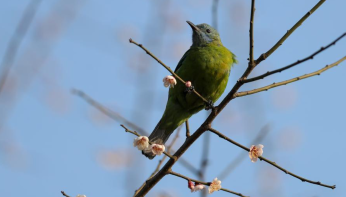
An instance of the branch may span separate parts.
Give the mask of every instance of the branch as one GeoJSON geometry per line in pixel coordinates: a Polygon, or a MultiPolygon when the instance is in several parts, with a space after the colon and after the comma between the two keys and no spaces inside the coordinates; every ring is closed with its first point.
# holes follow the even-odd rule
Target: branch
{"type": "Polygon", "coordinates": [[[71,197],[64,192],[64,191],[61,191],[62,195],[66,197],[71,197]]]}
{"type": "MultiPolygon", "coordinates": [[[[154,55],[141,44],[139,44],[130,38],[129,41],[129,42],[134,44],[143,49],[147,54],[153,58],[164,67],[176,78],[181,82],[184,84],[186,83],[186,82],[170,69],[171,68],[166,65],[154,55]]],[[[208,103],[208,100],[206,99],[202,96],[194,89],[192,89],[193,92],[205,102],[208,103]]]]}
{"type": "MultiPolygon", "coordinates": [[[[267,159],[263,157],[258,157],[259,159],[264,161],[270,164],[284,172],[292,176],[301,180],[301,181],[310,183],[333,189],[337,186],[333,185],[329,185],[323,184],[321,182],[317,181],[312,181],[304,178],[292,173],[278,165],[274,162],[267,159]]],[[[209,128],[208,130],[229,142],[247,151],[248,153],[250,150],[250,149],[232,140],[218,131],[212,128],[209,128]]]]}
{"type": "Polygon", "coordinates": [[[250,24],[249,37],[250,39],[249,44],[250,42],[249,51],[249,66],[255,67],[253,66],[255,66],[254,57],[253,50],[254,52],[254,42],[253,27],[254,21],[255,5],[255,0],[252,0],[251,5],[251,9],[250,24]]]}
{"type": "Polygon", "coordinates": [[[331,43],[325,47],[321,47],[319,50],[307,57],[301,60],[297,60],[296,62],[284,67],[271,71],[269,71],[263,74],[256,77],[250,78],[243,81],[245,83],[247,83],[261,79],[262,79],[268,76],[276,73],[281,72],[297,65],[302,63],[306,61],[315,58],[313,57],[320,53],[332,46],[336,44],[336,42],[337,42],[345,36],[346,36],[346,33],[344,33],[336,39],[331,43]]]}
{"type": "Polygon", "coordinates": [[[253,94],[264,91],[266,91],[269,89],[284,85],[303,79],[311,77],[316,75],[320,75],[323,72],[331,68],[336,66],[342,62],[342,61],[346,60],[346,56],[338,60],[338,61],[326,66],[323,68],[314,72],[297,77],[287,80],[269,85],[259,88],[248,91],[239,92],[234,96],[239,97],[240,97],[248,95],[253,94]]]}
{"type": "Polygon", "coordinates": [[[261,55],[255,62],[256,66],[257,65],[262,61],[269,57],[274,51],[278,49],[289,36],[304,22],[307,18],[323,4],[326,0],[320,0],[315,6],[300,19],[291,29],[287,31],[287,32],[272,48],[265,53],[261,54],[261,55]]]}
{"type": "Polygon", "coordinates": [[[29,28],[36,13],[38,7],[42,1],[43,0],[31,0],[31,1],[25,10],[18,25],[17,26],[15,31],[10,40],[3,58],[1,65],[2,70],[0,80],[0,93],[1,93],[6,82],[8,75],[16,57],[18,49],[29,28]]]}
{"type": "MultiPolygon", "coordinates": [[[[169,174],[174,175],[174,176],[182,178],[188,181],[192,181],[198,183],[208,186],[210,186],[211,183],[209,182],[205,182],[193,179],[190,178],[178,173],[174,172],[170,170],[168,173],[169,174]]],[[[248,197],[246,196],[245,196],[240,193],[235,192],[224,188],[221,188],[220,190],[230,193],[234,194],[238,196],[244,197],[248,197]]]]}

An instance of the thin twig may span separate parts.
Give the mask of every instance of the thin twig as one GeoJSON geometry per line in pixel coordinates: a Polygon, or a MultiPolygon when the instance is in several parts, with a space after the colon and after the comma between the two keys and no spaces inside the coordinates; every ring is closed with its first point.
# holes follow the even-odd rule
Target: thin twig
{"type": "Polygon", "coordinates": [[[249,78],[243,81],[245,83],[247,83],[262,79],[268,76],[276,73],[281,72],[297,65],[302,63],[306,61],[315,58],[313,57],[320,53],[332,46],[336,44],[336,42],[337,42],[345,36],[346,36],[346,33],[343,34],[328,45],[324,47],[321,47],[320,49],[309,56],[303,59],[297,61],[287,66],[271,71],[269,71],[261,75],[251,78],[249,78]]]}
{"type": "Polygon", "coordinates": [[[190,133],[189,124],[188,120],[185,121],[186,131],[186,136],[187,138],[190,137],[190,133]]]}
{"type": "MultiPolygon", "coordinates": [[[[154,55],[147,49],[141,44],[139,44],[130,38],[129,41],[129,42],[134,44],[143,49],[147,54],[153,58],[164,67],[176,78],[181,82],[184,84],[187,83],[175,73],[171,69],[171,68],[166,65],[154,55]]],[[[208,103],[209,101],[202,96],[194,89],[192,89],[193,92],[205,102],[208,103]]]]}
{"type": "Polygon", "coordinates": [[[288,30],[284,36],[270,49],[265,53],[261,54],[259,58],[255,61],[255,64],[258,65],[259,63],[267,58],[282,45],[285,40],[299,27],[307,18],[323,4],[326,0],[320,0],[316,5],[299,20],[292,28],[288,30]]]}
{"type": "MultiPolygon", "coordinates": [[[[333,189],[337,186],[333,185],[329,185],[323,184],[321,182],[317,181],[312,181],[304,178],[292,173],[278,165],[274,162],[267,159],[263,157],[259,157],[259,159],[264,161],[270,164],[284,172],[292,176],[301,180],[301,181],[310,183],[333,189]]],[[[232,140],[218,131],[212,128],[209,128],[208,130],[229,142],[247,151],[248,153],[250,150],[250,149],[232,140]]]]}
{"type": "Polygon", "coordinates": [[[254,37],[253,28],[254,22],[255,6],[255,0],[252,0],[251,5],[251,9],[250,22],[249,39],[250,39],[249,42],[250,46],[249,47],[249,66],[254,67],[255,67],[254,58],[254,37]]]}
{"type": "Polygon", "coordinates": [[[43,0],[32,0],[26,8],[19,23],[18,24],[14,33],[12,36],[8,45],[2,61],[1,66],[2,70],[0,78],[0,93],[1,93],[5,84],[11,68],[17,55],[17,52],[22,42],[22,41],[26,34],[31,24],[39,6],[42,1],[43,0]]]}
{"type": "Polygon", "coordinates": [[[64,192],[64,191],[61,191],[62,195],[66,197],[71,197],[64,192]]]}
{"type": "Polygon", "coordinates": [[[240,97],[245,96],[256,93],[269,90],[269,89],[284,85],[301,80],[307,78],[314,76],[319,75],[323,72],[331,68],[336,66],[342,62],[342,61],[346,60],[346,56],[338,60],[338,61],[326,66],[325,67],[314,72],[297,77],[287,80],[275,83],[259,88],[247,91],[238,92],[235,96],[236,97],[240,97]]]}
{"type": "MultiPolygon", "coordinates": [[[[167,172],[169,173],[167,174],[175,175],[173,176],[179,177],[188,181],[192,181],[196,183],[202,184],[208,186],[210,186],[211,182],[205,182],[193,179],[190,178],[178,173],[174,172],[171,170],[167,172]]],[[[235,195],[243,197],[248,197],[246,196],[245,196],[240,193],[235,192],[224,188],[219,189],[221,190],[229,193],[235,194],[235,195]]]]}
{"type": "MultiPolygon", "coordinates": [[[[120,126],[124,128],[126,132],[133,133],[131,134],[135,135],[139,137],[140,135],[135,131],[130,130],[125,126],[121,124],[120,126]]],[[[173,159],[174,159],[174,156],[170,155],[167,151],[162,152],[167,156],[173,159]]],[[[149,144],[152,145],[152,144],[149,140],[149,144]]]]}

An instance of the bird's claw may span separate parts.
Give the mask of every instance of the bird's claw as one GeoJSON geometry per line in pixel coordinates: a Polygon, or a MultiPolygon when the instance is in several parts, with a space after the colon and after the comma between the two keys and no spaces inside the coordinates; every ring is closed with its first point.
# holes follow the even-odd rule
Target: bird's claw
{"type": "Polygon", "coordinates": [[[206,104],[205,109],[206,110],[214,109],[213,101],[211,100],[207,100],[209,101],[204,104],[206,104]]]}
{"type": "Polygon", "coordinates": [[[184,92],[184,93],[188,93],[189,94],[193,92],[194,88],[195,87],[191,85],[190,87],[186,87],[185,91],[184,92]]]}

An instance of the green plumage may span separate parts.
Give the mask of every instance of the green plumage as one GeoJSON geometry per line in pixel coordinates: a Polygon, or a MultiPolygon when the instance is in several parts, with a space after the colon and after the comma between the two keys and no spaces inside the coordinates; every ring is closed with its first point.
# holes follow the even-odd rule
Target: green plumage
{"type": "MultiPolygon", "coordinates": [[[[193,43],[189,50],[187,51],[179,62],[175,71],[176,74],[186,81],[191,81],[196,91],[208,100],[216,102],[225,90],[232,65],[236,62],[235,55],[222,45],[218,32],[210,26],[206,24],[194,25],[188,21],[193,30],[193,43]]],[[[170,88],[169,95],[165,111],[161,119],[150,136],[149,137],[150,141],[157,144],[164,144],[176,128],[183,123],[193,115],[201,110],[205,107],[204,101],[193,93],[187,93],[185,84],[178,81],[176,86],[174,88],[170,88]]],[[[145,151],[142,153],[151,159],[155,156],[150,152],[145,151]]]]}

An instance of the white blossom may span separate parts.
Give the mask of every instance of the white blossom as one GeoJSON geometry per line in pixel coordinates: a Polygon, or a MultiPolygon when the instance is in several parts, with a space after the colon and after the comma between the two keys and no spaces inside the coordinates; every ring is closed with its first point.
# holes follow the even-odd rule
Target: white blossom
{"type": "Polygon", "coordinates": [[[172,76],[170,75],[167,76],[163,78],[164,86],[166,87],[170,86],[171,88],[175,88],[174,87],[177,83],[176,79],[172,76]]]}
{"type": "Polygon", "coordinates": [[[196,183],[195,184],[193,191],[192,190],[191,188],[191,192],[195,192],[201,190],[205,188],[205,185],[200,184],[196,183]]]}
{"type": "Polygon", "coordinates": [[[215,191],[219,191],[221,188],[221,181],[216,178],[212,181],[212,182],[209,187],[209,194],[213,193],[215,191]]]}
{"type": "Polygon", "coordinates": [[[164,145],[156,144],[152,144],[150,147],[152,151],[152,153],[154,153],[156,155],[160,155],[165,151],[165,147],[164,145]]]}
{"type": "Polygon", "coordinates": [[[258,158],[258,157],[262,156],[263,152],[263,150],[264,146],[261,144],[256,145],[258,146],[253,145],[250,147],[249,156],[252,162],[256,162],[258,158]]]}
{"type": "Polygon", "coordinates": [[[139,151],[140,150],[143,150],[149,147],[149,141],[148,137],[144,136],[140,136],[140,137],[135,138],[133,143],[134,147],[137,147],[139,151]]]}

